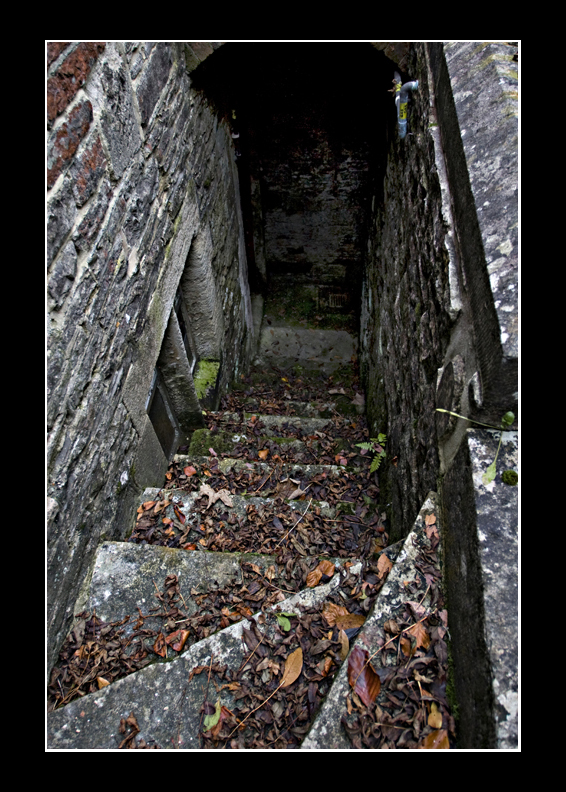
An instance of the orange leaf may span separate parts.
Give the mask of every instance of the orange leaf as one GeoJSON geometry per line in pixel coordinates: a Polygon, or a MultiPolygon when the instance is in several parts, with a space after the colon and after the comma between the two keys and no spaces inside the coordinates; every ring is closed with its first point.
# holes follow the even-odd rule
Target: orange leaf
{"type": "Polygon", "coordinates": [[[323,608],[322,615],[330,626],[336,625],[339,630],[345,630],[360,627],[365,621],[365,617],[360,614],[352,614],[344,606],[339,606],[333,603],[327,603],[323,608]]]}
{"type": "Polygon", "coordinates": [[[142,504],[144,510],[147,510],[155,505],[156,501],[147,501],[142,504]]]}
{"type": "Polygon", "coordinates": [[[189,635],[189,631],[187,630],[178,629],[178,630],[172,633],[166,637],[165,641],[170,647],[176,651],[180,652],[184,646],[189,635]]]}
{"type": "Polygon", "coordinates": [[[155,653],[162,657],[166,657],[166,645],[164,637],[162,633],[160,632],[153,646],[153,649],[155,653]]]}
{"type": "Polygon", "coordinates": [[[393,565],[391,561],[385,553],[381,553],[378,560],[377,565],[379,572],[380,578],[386,577],[391,569],[393,565]]]}
{"type": "Polygon", "coordinates": [[[192,466],[186,466],[183,471],[186,476],[189,477],[193,476],[197,472],[195,468],[192,466]]]}
{"type": "Polygon", "coordinates": [[[287,687],[295,681],[301,673],[303,664],[303,656],[302,649],[299,647],[287,657],[280,687],[287,687]]]}
{"type": "Polygon", "coordinates": [[[319,563],[318,568],[320,568],[323,574],[329,576],[327,577],[332,577],[335,571],[335,567],[333,563],[327,560],[324,560],[319,563]]]}
{"type": "Polygon", "coordinates": [[[340,656],[340,660],[343,661],[345,660],[348,654],[349,648],[349,641],[345,632],[342,628],[339,632],[339,640],[341,645],[340,656]]]}
{"type": "Polygon", "coordinates": [[[308,573],[307,578],[307,586],[312,587],[316,586],[324,574],[328,577],[332,577],[335,571],[335,566],[330,561],[322,560],[315,569],[308,573]]]}
{"type": "Polygon", "coordinates": [[[425,516],[425,524],[427,525],[431,525],[435,523],[436,521],[436,517],[434,514],[430,514],[425,516]]]}
{"type": "Polygon", "coordinates": [[[438,706],[435,702],[431,702],[431,710],[428,716],[428,724],[431,728],[436,729],[440,729],[442,726],[442,713],[438,710],[438,706]]]}
{"type": "Polygon", "coordinates": [[[442,730],[436,730],[425,736],[418,746],[419,749],[448,749],[450,748],[447,730],[440,729],[442,730]]]}
{"type": "Polygon", "coordinates": [[[97,676],[97,681],[99,689],[109,685],[110,683],[104,678],[100,676],[98,678],[97,676]]]}
{"type": "Polygon", "coordinates": [[[354,646],[348,661],[348,681],[355,692],[366,706],[370,706],[375,700],[380,690],[380,679],[368,662],[369,655],[367,651],[358,646],[354,646]]]}
{"type": "Polygon", "coordinates": [[[269,454],[269,450],[267,449],[263,449],[258,452],[258,455],[261,460],[265,460],[268,456],[269,454]]]}
{"type": "Polygon", "coordinates": [[[322,572],[317,566],[317,568],[309,572],[307,576],[306,583],[308,587],[313,587],[317,586],[322,577],[322,572]]]}
{"type": "Polygon", "coordinates": [[[413,635],[416,639],[416,648],[422,647],[426,650],[430,644],[430,637],[427,631],[421,621],[407,630],[407,632],[413,635]]]}

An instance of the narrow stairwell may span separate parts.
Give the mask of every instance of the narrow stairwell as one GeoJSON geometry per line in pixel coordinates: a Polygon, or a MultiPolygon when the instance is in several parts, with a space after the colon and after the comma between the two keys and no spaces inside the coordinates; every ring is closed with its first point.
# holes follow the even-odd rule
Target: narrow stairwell
{"type": "Polygon", "coordinates": [[[162,749],[281,748],[318,749],[449,747],[455,731],[446,695],[447,655],[439,557],[440,518],[434,492],[429,495],[406,541],[390,546],[379,500],[378,473],[369,473],[371,457],[357,445],[367,440],[362,393],[352,364],[355,341],[347,331],[285,325],[266,313],[255,367],[222,402],[220,411],[206,414],[206,428],[194,433],[189,448],[173,457],[163,488],[145,490],[128,542],[103,542],[77,610],[79,616],[49,680],[48,748],[59,749],[158,748],[162,749]]]}

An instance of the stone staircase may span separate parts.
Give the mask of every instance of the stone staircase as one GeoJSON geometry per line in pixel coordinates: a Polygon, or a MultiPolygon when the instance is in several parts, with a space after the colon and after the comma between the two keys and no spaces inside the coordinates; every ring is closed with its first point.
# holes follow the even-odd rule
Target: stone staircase
{"type": "Polygon", "coordinates": [[[449,747],[454,726],[446,697],[446,619],[440,584],[439,542],[440,522],[435,493],[430,493],[406,541],[388,547],[376,474],[369,475],[370,458],[355,445],[366,438],[362,400],[350,361],[356,344],[347,331],[263,323],[256,367],[217,413],[207,414],[207,428],[194,432],[188,452],[174,457],[163,488],[145,490],[129,542],[103,542],[76,610],[78,616],[50,682],[51,702],[60,706],[47,714],[48,749],[111,749],[288,748],[317,749],[449,747]],[[73,697],[73,688],[81,682],[81,695],[73,697]]]}

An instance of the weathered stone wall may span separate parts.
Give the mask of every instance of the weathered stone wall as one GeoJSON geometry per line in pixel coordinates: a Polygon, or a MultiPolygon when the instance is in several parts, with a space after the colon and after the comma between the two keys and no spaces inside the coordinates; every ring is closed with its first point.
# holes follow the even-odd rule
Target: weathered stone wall
{"type": "Polygon", "coordinates": [[[441,188],[435,165],[434,142],[428,131],[430,101],[424,52],[413,46],[408,56],[407,79],[419,79],[419,89],[410,98],[409,135],[403,140],[398,137],[396,111],[392,99],[389,120],[389,152],[382,193],[374,197],[362,307],[361,353],[362,371],[366,380],[367,402],[371,436],[376,437],[378,432],[387,433],[387,455],[393,462],[382,471],[380,482],[392,523],[392,537],[399,538],[409,531],[428,491],[437,489],[439,458],[436,440],[436,391],[437,373],[442,364],[448,341],[451,322],[449,259],[445,242],[447,229],[443,218],[441,188]]]}
{"type": "MultiPolygon", "coordinates": [[[[479,169],[472,189],[460,131],[442,46],[414,44],[406,57],[406,79],[419,79],[419,87],[409,100],[409,135],[403,140],[397,136],[395,109],[392,102],[388,160],[382,195],[374,197],[362,307],[361,358],[367,385],[368,411],[372,434],[388,429],[388,453],[395,463],[382,472],[383,487],[391,510],[393,535],[406,535],[428,490],[437,488],[437,477],[449,469],[467,426],[434,410],[440,407],[498,424],[504,411],[516,410],[517,390],[516,135],[508,129],[494,133],[492,119],[470,111],[470,122],[491,129],[483,148],[498,142],[502,150],[484,154],[485,169],[479,169]],[[484,250],[484,240],[489,240],[494,250],[484,250]],[[496,185],[497,172],[506,176],[496,185]]],[[[489,95],[492,78],[484,69],[477,85],[472,85],[474,95],[489,95]]],[[[517,119],[501,112],[509,127],[517,119]]],[[[481,140],[474,130],[472,148],[481,140]]],[[[489,65],[490,52],[483,59],[489,65]]]]}
{"type": "Polygon", "coordinates": [[[517,744],[517,490],[502,482],[501,471],[516,464],[516,432],[504,433],[496,481],[486,485],[482,476],[500,447],[486,429],[471,429],[466,421],[435,411],[438,407],[498,426],[505,411],[517,413],[518,361],[517,49],[502,43],[446,42],[437,44],[413,44],[406,55],[404,79],[419,79],[419,88],[409,99],[409,133],[403,141],[397,136],[394,107],[383,195],[374,198],[362,303],[361,360],[366,386],[370,435],[386,432],[388,457],[380,472],[380,486],[391,522],[390,541],[406,535],[429,489],[441,495],[445,584],[448,597],[454,679],[460,710],[459,736],[461,747],[514,748],[517,744]]]}
{"type": "MultiPolygon", "coordinates": [[[[221,361],[220,390],[248,363],[253,333],[234,150],[229,129],[215,116],[202,94],[191,88],[190,70],[199,64],[198,48],[166,43],[60,43],[47,45],[48,169],[47,231],[48,347],[48,627],[50,662],[67,628],[78,591],[100,538],[122,538],[130,526],[135,498],[144,486],[161,484],[168,461],[147,414],[147,402],[158,357],[172,391],[195,393],[189,365],[175,352],[183,349],[177,316],[171,308],[180,287],[199,356],[221,361]]],[[[179,431],[190,428],[190,416],[179,431]]],[[[208,44],[203,57],[214,49],[208,44]]]]}

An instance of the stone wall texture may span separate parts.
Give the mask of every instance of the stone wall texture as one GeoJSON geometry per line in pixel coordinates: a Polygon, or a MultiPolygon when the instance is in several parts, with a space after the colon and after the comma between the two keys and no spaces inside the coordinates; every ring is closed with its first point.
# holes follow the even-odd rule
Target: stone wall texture
{"type": "Polygon", "coordinates": [[[392,107],[388,156],[383,191],[373,197],[362,302],[361,361],[366,384],[371,433],[388,432],[388,453],[396,462],[381,473],[382,488],[391,511],[393,537],[406,536],[428,491],[437,489],[439,479],[449,468],[467,429],[451,417],[435,412],[437,406],[497,425],[507,410],[517,411],[517,122],[512,73],[502,87],[499,73],[490,75],[485,71],[511,62],[513,48],[502,45],[429,45],[414,43],[405,57],[407,80],[418,74],[419,88],[409,99],[409,135],[403,140],[397,136],[395,111],[392,107]],[[461,84],[464,98],[481,96],[480,107],[464,105],[464,120],[476,128],[462,131],[461,98],[456,92],[457,111],[451,90],[461,84]]]}
{"type": "Polygon", "coordinates": [[[221,359],[221,389],[247,364],[253,331],[233,143],[227,127],[217,119],[205,99],[191,88],[190,71],[215,45],[200,54],[187,45],[149,42],[107,43],[54,43],[47,45],[47,145],[48,439],[48,626],[50,662],[69,624],[76,596],[100,539],[123,538],[130,525],[135,497],[146,485],[161,485],[167,462],[144,409],[178,286],[189,289],[188,301],[200,310],[194,333],[200,356],[221,359]]]}

